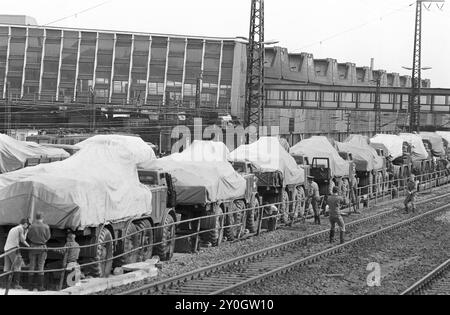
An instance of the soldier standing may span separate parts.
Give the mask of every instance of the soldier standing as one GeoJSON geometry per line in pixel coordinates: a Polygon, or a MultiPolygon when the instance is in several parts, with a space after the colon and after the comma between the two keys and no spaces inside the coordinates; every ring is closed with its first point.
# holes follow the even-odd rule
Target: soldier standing
{"type": "Polygon", "coordinates": [[[313,208],[314,214],[314,223],[319,225],[321,224],[320,217],[320,213],[318,207],[318,203],[320,200],[319,188],[318,184],[314,181],[314,177],[308,175],[307,194],[306,205],[306,209],[309,209],[310,204],[313,208]]]}
{"type": "Polygon", "coordinates": [[[329,218],[331,226],[330,233],[330,243],[334,243],[335,232],[335,228],[336,224],[340,227],[340,242],[342,245],[345,241],[345,225],[344,221],[342,217],[340,208],[341,208],[343,202],[343,198],[338,195],[339,191],[337,187],[333,187],[333,195],[328,198],[327,204],[329,208],[329,212],[330,216],[329,218]]]}
{"type": "Polygon", "coordinates": [[[409,211],[409,206],[411,203],[412,212],[415,213],[415,199],[417,192],[417,184],[415,180],[415,175],[411,175],[408,181],[407,186],[407,194],[406,198],[404,202],[405,207],[405,211],[408,215],[409,211]]]}

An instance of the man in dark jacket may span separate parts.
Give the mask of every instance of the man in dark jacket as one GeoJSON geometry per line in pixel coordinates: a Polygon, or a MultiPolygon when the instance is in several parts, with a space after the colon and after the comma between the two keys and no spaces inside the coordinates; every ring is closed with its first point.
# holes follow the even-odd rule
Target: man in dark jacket
{"type": "Polygon", "coordinates": [[[48,225],[44,224],[43,219],[43,215],[40,213],[36,213],[35,220],[31,226],[28,233],[28,238],[30,242],[30,246],[31,248],[29,256],[30,256],[30,271],[37,271],[37,288],[35,282],[35,274],[31,273],[29,274],[30,290],[38,289],[36,290],[40,291],[45,291],[44,284],[44,270],[45,264],[47,257],[47,243],[51,236],[50,229],[48,225]]]}
{"type": "Polygon", "coordinates": [[[406,198],[404,202],[405,208],[405,212],[409,214],[409,207],[411,204],[412,212],[415,213],[415,200],[417,192],[417,186],[418,186],[415,180],[415,176],[411,175],[408,181],[407,186],[407,194],[406,198]]]}
{"type": "Polygon", "coordinates": [[[340,208],[344,201],[343,197],[339,195],[339,191],[338,187],[333,187],[333,195],[329,196],[328,201],[327,199],[327,204],[329,208],[329,213],[330,217],[329,218],[331,226],[330,233],[330,243],[334,243],[335,229],[336,223],[340,228],[340,242],[342,245],[345,241],[344,237],[345,235],[345,225],[344,221],[342,217],[341,210],[340,208]]]}

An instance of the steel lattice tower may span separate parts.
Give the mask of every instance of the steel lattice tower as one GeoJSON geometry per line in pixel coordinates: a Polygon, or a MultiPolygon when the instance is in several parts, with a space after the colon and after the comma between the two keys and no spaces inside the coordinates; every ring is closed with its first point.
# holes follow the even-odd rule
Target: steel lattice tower
{"type": "Polygon", "coordinates": [[[421,93],[421,48],[422,26],[422,0],[417,0],[416,9],[416,13],[415,28],[413,60],[412,79],[412,92],[410,98],[409,104],[410,116],[410,132],[420,132],[420,111],[421,101],[420,97],[421,93]]]}
{"type": "MultiPolygon", "coordinates": [[[[421,62],[422,46],[422,15],[423,3],[444,3],[446,0],[416,0],[416,6],[414,44],[413,58],[412,79],[412,90],[409,102],[410,120],[410,132],[420,132],[421,97],[422,80],[421,76],[422,68],[421,62]]],[[[443,5],[438,9],[442,9],[443,5]]]]}
{"type": "Polygon", "coordinates": [[[246,115],[246,127],[251,126],[256,126],[259,133],[259,127],[263,125],[264,119],[264,105],[265,99],[264,76],[265,53],[264,40],[264,0],[251,0],[251,17],[249,39],[247,50],[247,67],[246,90],[246,115]]]}

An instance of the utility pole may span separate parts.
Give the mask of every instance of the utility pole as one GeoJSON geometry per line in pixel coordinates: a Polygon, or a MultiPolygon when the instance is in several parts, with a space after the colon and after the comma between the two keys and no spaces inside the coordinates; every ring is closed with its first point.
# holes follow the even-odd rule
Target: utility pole
{"type": "Polygon", "coordinates": [[[422,83],[421,74],[422,69],[421,64],[421,56],[422,34],[422,13],[423,3],[442,3],[446,0],[416,0],[415,34],[414,35],[413,63],[412,74],[412,91],[410,97],[409,103],[410,119],[410,132],[420,132],[421,91],[421,87],[422,83]]]}
{"type": "Polygon", "coordinates": [[[259,134],[259,127],[263,125],[264,119],[265,92],[264,83],[265,46],[264,41],[264,0],[251,0],[251,17],[249,39],[247,54],[246,102],[245,125],[246,127],[253,126],[257,128],[258,136],[259,134]]]}
{"type": "Polygon", "coordinates": [[[376,113],[375,122],[375,132],[376,134],[380,134],[381,132],[381,80],[379,77],[376,81],[377,86],[375,98],[375,115],[376,113]]]}

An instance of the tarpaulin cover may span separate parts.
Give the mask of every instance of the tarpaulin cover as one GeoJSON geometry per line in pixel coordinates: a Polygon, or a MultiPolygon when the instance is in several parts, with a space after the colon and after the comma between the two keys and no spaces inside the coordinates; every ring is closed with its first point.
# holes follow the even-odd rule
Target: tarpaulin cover
{"type": "Polygon", "coordinates": [[[428,140],[431,144],[432,147],[430,148],[432,152],[433,156],[440,157],[445,155],[445,151],[443,139],[439,134],[430,132],[421,132],[420,135],[424,140],[428,140]]]}
{"type": "Polygon", "coordinates": [[[230,201],[241,198],[245,195],[246,187],[246,182],[244,178],[235,171],[229,162],[199,162],[174,160],[172,156],[168,156],[145,164],[145,168],[154,168],[161,169],[165,172],[171,174],[177,195],[177,204],[186,205],[205,205],[209,203],[224,201],[230,201]]]}
{"type": "Polygon", "coordinates": [[[429,155],[425,147],[421,136],[416,134],[403,133],[399,135],[404,141],[408,142],[411,146],[411,157],[413,161],[418,161],[428,159],[429,155]]]}
{"type": "MultiPolygon", "coordinates": [[[[155,153],[153,149],[149,144],[144,142],[140,137],[135,136],[113,135],[97,135],[81,142],[75,145],[81,149],[93,143],[98,144],[104,144],[117,143],[129,149],[131,154],[136,155],[132,157],[134,161],[143,161],[143,163],[156,159],[155,153]]],[[[137,166],[140,167],[140,165],[137,166]]]]}
{"type": "Polygon", "coordinates": [[[330,165],[332,176],[338,176],[349,177],[349,163],[344,160],[326,137],[315,136],[311,138],[304,140],[300,142],[291,148],[290,153],[294,155],[301,155],[307,157],[312,164],[314,158],[328,158],[330,162],[330,165]]]}
{"type": "Polygon", "coordinates": [[[437,134],[447,141],[449,144],[450,142],[450,131],[437,131],[437,134]]]}
{"type": "Polygon", "coordinates": [[[172,160],[180,161],[213,162],[225,162],[229,160],[229,156],[230,152],[226,145],[222,142],[206,141],[202,141],[196,140],[188,147],[181,153],[175,153],[170,156],[172,160]]]}
{"type": "Polygon", "coordinates": [[[33,158],[66,158],[70,156],[65,150],[54,148],[44,147],[36,143],[19,141],[12,138],[4,134],[0,134],[0,173],[5,173],[17,170],[25,167],[26,159],[33,158]]]}
{"type": "Polygon", "coordinates": [[[388,154],[391,158],[393,160],[403,156],[403,145],[404,141],[401,137],[396,135],[383,134],[379,134],[374,137],[375,138],[370,139],[370,142],[376,144],[380,144],[384,145],[387,149],[388,150],[388,154]]]}
{"type": "Polygon", "coordinates": [[[0,225],[10,225],[17,224],[22,218],[33,217],[36,212],[43,212],[46,223],[53,227],[63,229],[67,228],[80,229],[91,226],[97,226],[106,222],[112,222],[151,213],[151,190],[139,182],[136,165],[143,162],[142,158],[150,156],[150,148],[141,139],[141,145],[137,145],[138,141],[126,139],[127,138],[98,138],[84,144],[82,149],[75,155],[63,161],[27,168],[0,176],[0,225]]]}
{"type": "Polygon", "coordinates": [[[304,183],[305,179],[305,174],[303,169],[298,166],[294,159],[285,149],[280,143],[279,139],[276,137],[261,137],[259,140],[249,145],[242,145],[230,154],[231,161],[238,161],[242,162],[247,161],[251,162],[262,171],[280,171],[283,175],[284,185],[292,185],[304,183]]]}
{"type": "Polygon", "coordinates": [[[356,168],[358,171],[358,159],[363,160],[369,160],[368,169],[365,171],[376,170],[381,170],[384,164],[382,159],[374,148],[369,145],[369,138],[361,135],[352,135],[345,140],[344,144],[348,144],[352,146],[350,148],[356,163],[356,168]]]}

